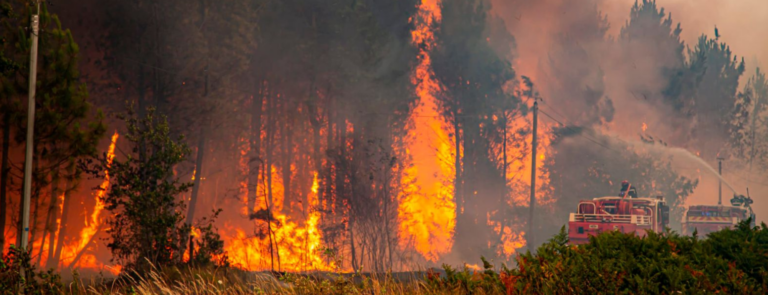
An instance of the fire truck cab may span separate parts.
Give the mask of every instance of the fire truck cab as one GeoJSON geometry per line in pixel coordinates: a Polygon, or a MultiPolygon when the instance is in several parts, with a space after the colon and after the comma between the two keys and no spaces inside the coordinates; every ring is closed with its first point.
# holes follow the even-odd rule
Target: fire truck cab
{"type": "Polygon", "coordinates": [[[750,205],[752,201],[750,198],[742,196],[736,196],[731,200],[732,206],[720,205],[694,205],[689,207],[682,222],[683,235],[691,235],[695,230],[701,236],[727,228],[731,228],[742,221],[751,218],[751,226],[755,226],[755,216],[750,205]]]}
{"type": "Polygon", "coordinates": [[[657,232],[662,232],[669,223],[669,208],[666,204],[664,198],[660,196],[655,198],[626,198],[610,196],[579,201],[576,212],[570,214],[568,230],[569,244],[583,244],[589,242],[589,236],[593,236],[602,232],[615,230],[625,233],[636,233],[640,236],[646,236],[646,230],[657,232]]]}

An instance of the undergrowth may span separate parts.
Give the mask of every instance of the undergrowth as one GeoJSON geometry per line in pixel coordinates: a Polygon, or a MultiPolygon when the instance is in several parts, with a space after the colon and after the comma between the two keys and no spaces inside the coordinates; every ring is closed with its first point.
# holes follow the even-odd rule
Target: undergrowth
{"type": "Polygon", "coordinates": [[[681,236],[669,231],[662,233],[649,233],[644,239],[631,234],[610,232],[594,237],[585,245],[568,245],[565,230],[537,249],[536,253],[527,252],[516,257],[516,267],[511,269],[504,265],[495,266],[482,257],[483,270],[457,269],[444,264],[442,271],[431,269],[425,272],[414,272],[410,277],[394,276],[390,273],[378,275],[327,273],[290,273],[250,272],[227,267],[206,266],[202,267],[187,266],[156,268],[141,273],[128,271],[109,281],[82,281],[76,274],[73,282],[63,284],[59,275],[52,271],[41,272],[31,268],[28,255],[14,248],[4,257],[0,266],[0,294],[19,294],[18,288],[23,288],[26,294],[287,294],[707,294],[718,293],[741,294],[765,294],[768,289],[768,229],[764,224],[758,227],[750,227],[746,221],[733,229],[727,229],[708,235],[706,239],[681,236]],[[19,272],[21,265],[27,270],[23,279],[19,272]]]}

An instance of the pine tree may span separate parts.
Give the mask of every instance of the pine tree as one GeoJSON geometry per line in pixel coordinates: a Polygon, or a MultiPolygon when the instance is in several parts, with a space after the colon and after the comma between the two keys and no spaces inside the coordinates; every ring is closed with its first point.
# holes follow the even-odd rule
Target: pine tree
{"type": "Polygon", "coordinates": [[[751,172],[754,169],[764,170],[768,166],[767,162],[768,158],[768,141],[765,140],[768,130],[765,118],[766,114],[768,95],[768,81],[765,74],[758,67],[752,77],[749,78],[743,88],[737,95],[735,105],[728,122],[731,127],[730,142],[731,148],[729,153],[745,164],[751,172]]]}
{"type": "Polygon", "coordinates": [[[738,93],[738,82],[745,69],[743,58],[740,62],[726,44],[715,39],[710,39],[702,35],[693,49],[688,52],[690,65],[702,65],[700,74],[701,80],[695,89],[694,109],[698,124],[695,128],[695,137],[702,155],[706,159],[713,159],[720,153],[724,151],[724,147],[728,142],[734,126],[727,120],[732,117],[738,93]]]}
{"type": "MultiPolygon", "coordinates": [[[[57,16],[48,12],[47,6],[43,5],[40,12],[39,61],[37,93],[36,98],[34,167],[33,191],[32,232],[30,240],[40,237],[42,241],[40,251],[46,246],[50,249],[56,246],[53,242],[53,234],[56,230],[58,192],[63,191],[58,185],[62,182],[77,184],[83,172],[75,167],[80,159],[91,157],[97,154],[96,148],[106,129],[102,121],[103,116],[98,109],[94,110],[89,100],[89,95],[85,84],[81,82],[78,67],[79,49],[69,30],[62,28],[57,16]],[[50,185],[50,191],[43,190],[50,185]]],[[[3,91],[11,101],[5,104],[3,110],[6,123],[4,133],[5,138],[14,133],[17,144],[23,143],[26,136],[25,111],[19,112],[22,108],[17,105],[23,98],[28,86],[28,63],[22,62],[28,59],[30,42],[21,28],[28,26],[29,14],[24,17],[18,16],[3,23],[5,27],[17,26],[13,34],[3,35],[15,48],[10,55],[20,66],[10,75],[3,77],[1,83],[3,91]]],[[[21,9],[29,9],[26,2],[7,1],[2,4],[21,9]]],[[[6,140],[3,147],[5,157],[11,142],[6,140]]],[[[7,194],[9,189],[8,185],[3,185],[3,194],[7,194]]],[[[0,180],[5,184],[9,179],[0,180]]]]}
{"type": "Polygon", "coordinates": [[[663,8],[658,7],[655,0],[636,1],[630,12],[630,18],[622,28],[618,39],[613,49],[615,57],[611,62],[615,70],[620,71],[618,75],[611,75],[607,77],[609,85],[619,85],[621,91],[625,91],[625,96],[662,109],[671,109],[676,116],[670,116],[669,120],[680,126],[679,131],[686,136],[666,138],[671,144],[683,146],[689,143],[693,106],[693,97],[690,92],[695,84],[686,84],[693,76],[686,71],[688,66],[684,50],[686,46],[680,37],[682,30],[680,23],[674,26],[671,14],[667,14],[663,8]]]}
{"type": "MultiPolygon", "coordinates": [[[[502,142],[499,130],[506,128],[503,120],[495,120],[494,116],[499,117],[506,116],[504,112],[518,107],[519,101],[504,91],[505,85],[516,77],[510,61],[497,55],[496,49],[489,44],[489,5],[486,1],[457,0],[443,2],[442,13],[443,19],[436,35],[438,43],[432,53],[435,76],[445,88],[445,93],[440,95],[439,108],[444,119],[455,128],[448,131],[456,135],[457,153],[460,149],[463,154],[457,172],[455,201],[457,205],[456,227],[454,252],[460,255],[477,255],[478,251],[487,255],[494,255],[498,236],[487,223],[489,214],[495,214],[504,203],[498,192],[506,191],[506,186],[503,167],[493,149],[493,144],[502,142]],[[493,243],[491,247],[487,246],[489,241],[493,243]]],[[[495,41],[503,44],[504,39],[495,41]]]]}

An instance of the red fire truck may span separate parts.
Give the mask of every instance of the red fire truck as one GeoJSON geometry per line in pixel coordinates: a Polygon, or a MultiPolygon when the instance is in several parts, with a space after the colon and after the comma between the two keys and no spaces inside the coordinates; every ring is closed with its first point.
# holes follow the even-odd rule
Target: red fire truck
{"type": "Polygon", "coordinates": [[[660,196],[655,198],[628,198],[611,196],[579,201],[576,212],[570,214],[568,230],[570,244],[581,244],[589,242],[589,236],[594,235],[607,231],[615,230],[625,233],[635,233],[641,236],[646,236],[646,230],[657,232],[662,232],[669,223],[669,208],[666,204],[664,198],[660,196]]]}
{"type": "Polygon", "coordinates": [[[683,235],[691,235],[696,230],[698,235],[701,236],[727,228],[731,228],[740,222],[751,217],[751,226],[755,226],[755,216],[750,205],[752,204],[751,198],[740,195],[736,195],[731,201],[732,206],[720,205],[695,205],[689,207],[682,222],[683,235]]]}

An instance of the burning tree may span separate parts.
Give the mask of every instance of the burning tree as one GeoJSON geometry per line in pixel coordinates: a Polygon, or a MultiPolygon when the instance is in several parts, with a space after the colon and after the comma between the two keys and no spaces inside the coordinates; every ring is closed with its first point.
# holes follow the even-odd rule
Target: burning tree
{"type": "Polygon", "coordinates": [[[174,167],[189,155],[190,149],[182,142],[183,138],[172,139],[167,121],[162,115],[155,117],[155,110],[149,107],[145,117],[139,118],[130,110],[126,119],[128,131],[125,137],[132,143],[124,161],[119,159],[111,160],[105,153],[92,167],[92,173],[99,175],[103,173],[108,174],[113,182],[108,192],[103,198],[107,209],[113,213],[107,223],[111,237],[108,247],[112,250],[113,258],[125,266],[143,269],[150,265],[159,266],[180,262],[187,237],[191,229],[184,222],[184,202],[178,199],[179,194],[185,192],[191,187],[191,183],[180,181],[173,171],[174,167]]]}
{"type": "MultiPolygon", "coordinates": [[[[505,131],[520,127],[510,127],[522,105],[518,97],[511,95],[506,86],[516,77],[510,60],[498,55],[489,42],[490,32],[504,28],[503,23],[496,23],[496,27],[491,27],[488,18],[490,8],[487,2],[468,0],[444,0],[442,7],[442,21],[436,36],[438,41],[431,53],[434,59],[435,76],[445,91],[439,97],[438,104],[441,115],[449,123],[454,142],[455,177],[456,229],[453,251],[468,259],[481,253],[489,257],[496,255],[496,247],[501,241],[501,232],[494,232],[493,223],[505,223],[505,218],[496,215],[499,210],[504,211],[507,206],[507,172],[506,143],[510,138],[505,131]]],[[[509,49],[515,40],[510,37],[500,38],[498,32],[494,37],[495,44],[502,44],[509,49]]]]}

